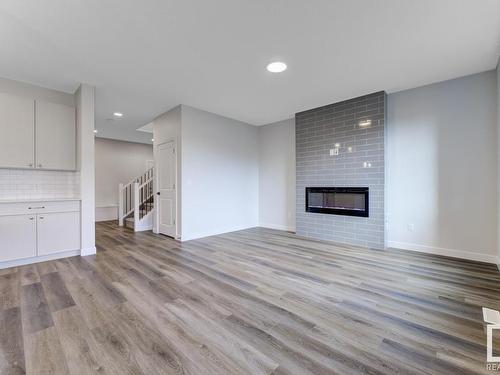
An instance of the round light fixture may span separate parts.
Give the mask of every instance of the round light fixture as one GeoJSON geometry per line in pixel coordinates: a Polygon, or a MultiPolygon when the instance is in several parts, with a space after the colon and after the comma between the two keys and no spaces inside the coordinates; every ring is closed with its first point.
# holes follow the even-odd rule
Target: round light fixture
{"type": "Polygon", "coordinates": [[[119,118],[123,117],[123,113],[119,112],[115,112],[112,114],[116,117],[121,117],[119,118]]]}
{"type": "Polygon", "coordinates": [[[96,134],[98,133],[98,130],[94,129],[93,133],[94,131],[94,134],[96,134]]]}
{"type": "Polygon", "coordinates": [[[280,73],[286,70],[287,69],[287,65],[285,63],[281,62],[273,62],[267,65],[267,69],[269,72],[276,73],[280,73]]]}

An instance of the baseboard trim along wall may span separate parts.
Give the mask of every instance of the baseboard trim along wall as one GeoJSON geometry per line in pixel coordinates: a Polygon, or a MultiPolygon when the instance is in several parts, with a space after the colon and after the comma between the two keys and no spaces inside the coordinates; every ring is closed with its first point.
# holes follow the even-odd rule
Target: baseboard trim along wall
{"type": "Polygon", "coordinates": [[[78,253],[82,256],[96,255],[96,247],[93,247],[91,248],[80,249],[82,250],[78,253]]]}
{"type": "Polygon", "coordinates": [[[424,245],[408,243],[393,241],[388,241],[388,247],[393,248],[430,254],[446,256],[476,261],[491,263],[499,265],[499,259],[494,255],[487,254],[481,253],[473,253],[461,250],[433,247],[424,245]]]}
{"type": "Polygon", "coordinates": [[[260,227],[271,229],[280,230],[290,232],[295,232],[295,228],[293,227],[286,226],[282,225],[271,224],[267,223],[260,223],[260,227]]]}
{"type": "Polygon", "coordinates": [[[97,222],[113,220],[117,220],[118,218],[118,206],[116,205],[108,205],[106,206],[102,206],[96,207],[95,212],[95,221],[97,222]]]}
{"type": "Polygon", "coordinates": [[[27,258],[4,262],[0,262],[0,269],[2,269],[19,266],[43,262],[57,259],[80,255],[80,250],[74,250],[70,251],[62,252],[59,253],[46,255],[44,256],[39,256],[27,258]]]}

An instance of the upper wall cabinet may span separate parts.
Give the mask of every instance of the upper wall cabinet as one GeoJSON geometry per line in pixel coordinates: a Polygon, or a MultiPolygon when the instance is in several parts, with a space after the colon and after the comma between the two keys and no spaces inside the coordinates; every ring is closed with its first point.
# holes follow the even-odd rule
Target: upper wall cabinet
{"type": "Polygon", "coordinates": [[[66,170],[76,170],[76,123],[75,108],[70,106],[40,101],[36,101],[36,167],[43,169],[66,170]]]}
{"type": "Polygon", "coordinates": [[[76,124],[75,107],[31,99],[0,93],[0,168],[29,168],[72,171],[76,169],[76,124]]]}
{"type": "Polygon", "coordinates": [[[34,110],[35,104],[34,100],[0,93],[0,167],[23,168],[34,168],[34,110]]]}

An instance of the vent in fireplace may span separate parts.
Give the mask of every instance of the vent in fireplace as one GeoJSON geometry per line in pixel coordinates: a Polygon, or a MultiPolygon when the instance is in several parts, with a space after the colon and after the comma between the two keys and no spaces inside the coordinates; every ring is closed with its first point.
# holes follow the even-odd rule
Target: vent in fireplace
{"type": "Polygon", "coordinates": [[[365,217],[369,217],[369,189],[366,187],[307,187],[305,199],[306,209],[307,212],[342,215],[365,217]]]}

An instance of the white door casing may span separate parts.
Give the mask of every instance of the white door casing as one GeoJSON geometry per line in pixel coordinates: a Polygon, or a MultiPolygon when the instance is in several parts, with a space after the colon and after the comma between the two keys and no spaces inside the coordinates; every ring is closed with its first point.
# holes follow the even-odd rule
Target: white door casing
{"type": "Polygon", "coordinates": [[[159,144],[156,153],[157,173],[157,209],[158,229],[159,233],[175,238],[177,233],[176,228],[177,205],[176,194],[176,171],[177,165],[175,141],[171,141],[159,144]]]}

